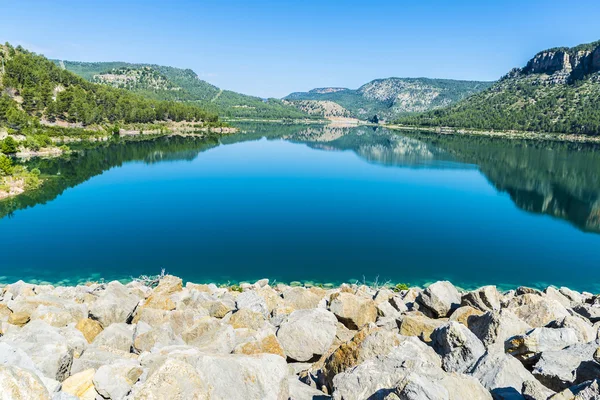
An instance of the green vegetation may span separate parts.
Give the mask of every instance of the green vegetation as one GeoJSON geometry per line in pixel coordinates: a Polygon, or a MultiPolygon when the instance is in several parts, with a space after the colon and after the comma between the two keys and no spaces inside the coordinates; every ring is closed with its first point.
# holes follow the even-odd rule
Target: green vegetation
{"type": "Polygon", "coordinates": [[[523,68],[512,71],[492,87],[463,101],[444,109],[427,112],[422,114],[398,118],[395,122],[404,125],[429,126],[439,126],[485,130],[512,130],[557,133],[600,135],[600,69],[589,69],[593,63],[578,62],[574,56],[580,52],[588,52],[587,57],[593,57],[591,50],[600,51],[600,41],[571,49],[563,48],[551,49],[540,53],[523,68]],[[551,63],[544,60],[565,60],[565,55],[571,64],[551,63]]]}
{"type": "Polygon", "coordinates": [[[79,62],[54,60],[56,64],[90,81],[126,89],[149,99],[162,100],[173,100],[189,104],[196,104],[209,111],[225,118],[289,119],[296,119],[315,118],[278,99],[263,99],[226,90],[222,90],[200,79],[196,73],[190,69],[182,69],[151,64],[136,64],[121,62],[79,62]]]}
{"type": "Polygon", "coordinates": [[[355,90],[342,88],[326,88],[314,89],[308,92],[298,92],[288,95],[285,99],[290,101],[303,100],[328,100],[338,104],[349,111],[353,117],[365,120],[371,120],[377,115],[377,119],[389,120],[402,115],[434,109],[449,105],[487,88],[492,84],[488,82],[463,81],[440,79],[414,78],[388,78],[374,80],[355,90]]]}

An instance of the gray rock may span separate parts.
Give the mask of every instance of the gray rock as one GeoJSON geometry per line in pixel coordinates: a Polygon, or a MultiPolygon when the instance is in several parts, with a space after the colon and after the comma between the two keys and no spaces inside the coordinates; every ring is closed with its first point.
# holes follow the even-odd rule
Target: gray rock
{"type": "Polygon", "coordinates": [[[550,322],[546,327],[553,328],[570,328],[574,330],[577,336],[579,342],[583,343],[587,343],[591,341],[596,340],[597,336],[597,332],[594,328],[586,319],[576,314],[573,316],[568,316],[561,319],[550,322]]]}
{"type": "Polygon", "coordinates": [[[502,296],[495,286],[485,286],[467,293],[462,296],[462,304],[463,306],[467,305],[483,311],[493,311],[501,309],[501,300],[502,296]]]}
{"type": "Polygon", "coordinates": [[[98,369],[104,365],[108,365],[123,359],[136,359],[137,355],[128,352],[124,352],[116,349],[90,346],[83,353],[79,358],[74,358],[71,369],[71,374],[75,374],[90,369],[98,369]]]}
{"type": "Polygon", "coordinates": [[[537,382],[531,381],[524,381],[522,389],[522,394],[525,400],[546,400],[550,397],[556,393],[537,382]]]}
{"type": "Polygon", "coordinates": [[[321,391],[320,391],[302,382],[295,377],[289,377],[288,381],[290,397],[288,398],[291,400],[326,400],[332,398],[321,391]]]}
{"type": "Polygon", "coordinates": [[[550,400],[600,400],[600,382],[599,378],[594,380],[590,380],[585,382],[566,389],[563,391],[550,398],[550,400]]]}
{"type": "Polygon", "coordinates": [[[496,397],[503,398],[510,398],[509,395],[521,394],[524,383],[527,382],[534,386],[531,390],[544,391],[545,389],[525,367],[515,358],[500,351],[488,351],[473,367],[469,373],[474,377],[487,389],[496,397]]]}
{"type": "Polygon", "coordinates": [[[287,319],[281,325],[277,333],[277,338],[281,344],[288,358],[301,362],[309,361],[319,357],[329,349],[333,342],[336,336],[336,324],[337,320],[334,314],[324,309],[316,309],[299,310],[292,312],[287,319]]]}
{"type": "Polygon", "coordinates": [[[283,292],[282,294],[284,301],[285,306],[290,307],[295,310],[307,309],[311,309],[316,308],[321,300],[325,296],[320,295],[315,292],[305,288],[301,287],[291,287],[283,292]]]}
{"type": "Polygon", "coordinates": [[[593,323],[600,322],[600,304],[590,304],[584,303],[573,306],[573,310],[589,320],[593,323]]]}
{"type": "Polygon", "coordinates": [[[28,370],[34,373],[42,382],[50,394],[56,392],[60,387],[60,382],[57,381],[51,378],[45,377],[41,371],[37,367],[31,358],[22,350],[16,347],[13,347],[6,343],[0,343],[0,365],[9,366],[13,366],[28,370]]]}
{"type": "MultiPolygon", "coordinates": [[[[145,382],[134,387],[130,398],[136,400],[151,400],[174,399],[209,399],[210,387],[211,382],[202,380],[195,367],[186,362],[175,359],[168,359],[149,375],[145,382]]],[[[219,398],[215,396],[214,399],[219,398]]]]}
{"type": "Polygon", "coordinates": [[[445,371],[450,372],[466,372],[485,352],[485,348],[483,344],[468,328],[461,324],[456,322],[449,322],[444,325],[435,329],[431,335],[432,342],[431,345],[436,352],[442,357],[442,366],[445,371]]]}
{"type": "Polygon", "coordinates": [[[167,323],[157,327],[151,327],[143,322],[139,322],[136,327],[133,339],[133,347],[139,352],[150,351],[156,347],[158,348],[168,346],[185,344],[182,338],[174,333],[171,325],[167,323]]]}
{"type": "Polygon", "coordinates": [[[566,287],[561,287],[559,290],[560,293],[574,303],[583,303],[585,299],[583,295],[580,293],[576,291],[570,289],[566,287]]]}
{"type": "Polygon", "coordinates": [[[557,301],[565,307],[567,308],[571,307],[571,300],[567,297],[562,294],[559,290],[553,287],[549,286],[544,290],[545,298],[557,301]]]}
{"type": "Polygon", "coordinates": [[[123,285],[117,281],[113,281],[108,284],[106,288],[95,302],[90,307],[90,314],[92,318],[98,320],[105,328],[114,323],[124,323],[132,316],[140,300],[134,295],[123,285]]]}
{"type": "Polygon", "coordinates": [[[448,281],[440,281],[431,285],[418,295],[416,302],[420,305],[419,310],[435,318],[446,317],[454,310],[460,306],[461,300],[460,292],[448,281]]]}
{"type": "Polygon", "coordinates": [[[236,301],[236,306],[239,310],[248,308],[252,311],[263,314],[265,317],[269,317],[269,309],[264,298],[260,296],[253,291],[246,291],[237,296],[236,301]]]}
{"type": "Polygon", "coordinates": [[[598,343],[594,342],[584,344],[576,344],[565,348],[561,350],[543,352],[534,367],[532,373],[542,384],[551,389],[557,391],[561,391],[577,384],[582,383],[588,380],[595,379],[600,375],[600,365],[593,358],[594,353],[598,347],[598,343]]]}
{"type": "Polygon", "coordinates": [[[505,308],[499,311],[487,312],[480,316],[474,315],[469,317],[468,322],[468,327],[483,343],[487,347],[496,344],[503,344],[509,338],[518,335],[523,334],[532,328],[532,327],[520,319],[513,313],[505,308]]]}
{"type": "Polygon", "coordinates": [[[396,309],[388,300],[377,305],[377,309],[378,313],[379,316],[385,318],[398,318],[401,316],[401,312],[396,309]]]}
{"type": "Polygon", "coordinates": [[[509,305],[510,310],[518,317],[533,327],[542,327],[554,320],[563,318],[570,315],[568,310],[558,301],[541,297],[536,295],[529,294],[515,298],[514,306],[509,305]],[[517,302],[522,301],[520,304],[517,302]]]}
{"type": "Polygon", "coordinates": [[[529,363],[537,359],[541,352],[559,350],[573,344],[578,343],[578,339],[574,330],[570,328],[536,328],[523,335],[519,335],[508,339],[505,343],[505,351],[525,363],[529,363]]]}

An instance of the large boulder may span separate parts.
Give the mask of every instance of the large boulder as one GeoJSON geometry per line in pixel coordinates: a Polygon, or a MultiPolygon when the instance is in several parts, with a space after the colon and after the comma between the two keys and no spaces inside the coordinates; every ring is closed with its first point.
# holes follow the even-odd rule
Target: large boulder
{"type": "Polygon", "coordinates": [[[429,318],[421,314],[417,313],[415,314],[407,314],[402,316],[398,321],[399,334],[407,336],[416,336],[420,338],[424,341],[429,342],[431,333],[437,328],[447,322],[447,319],[435,319],[429,318]]]}
{"type": "Polygon", "coordinates": [[[109,326],[96,336],[93,342],[94,346],[102,346],[117,349],[126,352],[130,352],[133,345],[133,327],[130,325],[122,323],[117,323],[109,326]]]}
{"type": "Polygon", "coordinates": [[[502,296],[495,286],[485,286],[473,291],[466,293],[462,296],[462,306],[470,306],[485,312],[499,310],[501,307],[501,300],[502,296]]]}
{"type": "Polygon", "coordinates": [[[503,344],[509,338],[518,335],[523,334],[531,329],[531,326],[519,318],[509,310],[503,309],[499,311],[490,311],[480,316],[471,316],[468,320],[468,327],[483,343],[487,347],[496,344],[503,344]]]}
{"type": "Polygon", "coordinates": [[[540,358],[534,366],[532,373],[541,383],[555,391],[561,391],[575,385],[600,376],[600,364],[594,360],[593,356],[598,346],[598,342],[592,342],[585,344],[578,344],[572,345],[560,350],[542,351],[540,358]]]}
{"type": "Polygon", "coordinates": [[[341,322],[350,329],[356,330],[362,328],[367,324],[376,321],[377,317],[377,310],[374,300],[355,295],[350,293],[341,292],[339,293],[335,293],[331,296],[330,301],[329,309],[338,319],[341,322]]]}
{"type": "Polygon", "coordinates": [[[419,356],[419,350],[399,347],[387,355],[368,359],[356,367],[336,375],[333,380],[333,399],[339,400],[388,399],[446,399],[450,400],[475,399],[491,399],[490,393],[474,379],[465,375],[447,373],[440,368],[439,363],[434,364],[419,356]]]}
{"type": "Polygon", "coordinates": [[[81,400],[95,400],[97,395],[93,382],[93,378],[96,371],[93,369],[88,369],[72,375],[63,382],[61,389],[64,392],[75,396],[81,400]]]}
{"type": "Polygon", "coordinates": [[[573,344],[578,343],[578,339],[574,330],[570,328],[560,328],[556,329],[550,328],[536,328],[524,334],[516,336],[509,339],[505,342],[505,351],[525,363],[529,363],[536,360],[540,353],[547,351],[559,350],[573,344]]]}
{"type": "Polygon", "coordinates": [[[325,292],[312,289],[308,289],[301,287],[290,287],[282,293],[285,306],[290,307],[295,310],[317,308],[320,301],[325,297],[325,292]]]}
{"type": "Polygon", "coordinates": [[[581,315],[589,320],[593,323],[600,321],[600,303],[596,303],[590,304],[585,303],[581,304],[573,305],[573,310],[577,313],[581,315]]]}
{"type": "Polygon", "coordinates": [[[183,361],[175,359],[168,359],[157,368],[148,378],[144,383],[134,388],[131,397],[136,400],[159,400],[172,398],[175,399],[191,399],[206,400],[211,399],[210,394],[210,381],[204,381],[193,366],[183,361]]]}
{"type": "Polygon", "coordinates": [[[283,348],[287,357],[293,360],[303,362],[312,360],[319,357],[327,351],[334,341],[336,334],[336,318],[334,314],[324,309],[312,309],[300,310],[292,312],[287,319],[281,325],[277,333],[277,337],[283,348]]]}
{"type": "Polygon", "coordinates": [[[14,366],[0,365],[0,400],[28,400],[32,399],[41,400],[50,400],[50,394],[43,383],[38,376],[31,371],[14,366]]]}
{"type": "Polygon", "coordinates": [[[88,343],[92,343],[96,337],[103,329],[102,325],[99,322],[89,318],[85,318],[78,321],[75,327],[80,331],[88,342],[88,343]]]}
{"type": "Polygon", "coordinates": [[[419,294],[416,301],[419,305],[419,310],[435,318],[447,317],[451,312],[459,307],[461,302],[461,296],[457,289],[448,281],[440,281],[431,285],[419,294]]]}
{"type": "Polygon", "coordinates": [[[590,380],[577,385],[575,385],[558,393],[550,398],[550,400],[596,400],[600,399],[600,379],[596,379],[594,380],[590,380]]]}
{"type": "Polygon", "coordinates": [[[269,309],[265,299],[253,291],[245,291],[237,296],[236,301],[236,306],[238,310],[247,309],[255,312],[260,313],[267,317],[269,316],[269,309]]]}
{"type": "Polygon", "coordinates": [[[549,299],[533,294],[527,294],[515,297],[507,306],[515,315],[528,324],[533,327],[542,327],[554,320],[566,317],[570,315],[568,310],[559,302],[555,300],[549,299]]]}
{"type": "Polygon", "coordinates": [[[574,330],[577,336],[579,342],[583,343],[587,343],[597,339],[597,331],[586,319],[576,314],[573,316],[569,316],[550,322],[546,327],[553,328],[570,328],[574,330]]]}
{"type": "Polygon", "coordinates": [[[450,372],[466,372],[479,358],[483,356],[486,350],[483,344],[468,328],[461,324],[456,322],[449,322],[434,330],[431,335],[431,345],[436,352],[442,357],[442,366],[445,371],[450,372]]]}
{"type": "Polygon", "coordinates": [[[92,318],[100,322],[104,328],[114,323],[121,323],[126,322],[133,314],[139,302],[139,298],[131,293],[126,287],[119,282],[113,281],[108,284],[106,288],[95,302],[90,307],[90,314],[92,318]]]}
{"type": "Polygon", "coordinates": [[[495,397],[504,398],[519,398],[517,397],[505,397],[509,394],[521,395],[523,389],[524,383],[527,382],[539,391],[548,393],[548,397],[552,392],[543,387],[527,369],[515,358],[500,351],[489,351],[473,366],[469,374],[476,378],[485,388],[492,392],[495,397]]]}

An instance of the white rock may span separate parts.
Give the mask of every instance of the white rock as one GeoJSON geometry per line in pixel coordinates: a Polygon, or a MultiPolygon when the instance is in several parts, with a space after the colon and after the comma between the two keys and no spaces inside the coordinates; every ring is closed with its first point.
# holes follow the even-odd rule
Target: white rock
{"type": "Polygon", "coordinates": [[[277,332],[277,337],[288,357],[296,361],[303,362],[308,361],[323,354],[328,350],[336,336],[336,324],[337,320],[333,313],[323,309],[318,309],[299,310],[292,312],[282,324],[277,332]]]}

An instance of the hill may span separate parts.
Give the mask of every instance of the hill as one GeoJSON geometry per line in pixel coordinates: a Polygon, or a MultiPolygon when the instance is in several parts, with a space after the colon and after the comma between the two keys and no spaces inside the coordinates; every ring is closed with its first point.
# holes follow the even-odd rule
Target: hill
{"type": "Polygon", "coordinates": [[[402,115],[430,110],[447,106],[485,89],[490,86],[491,82],[464,81],[440,79],[416,78],[389,78],[373,80],[357,89],[337,88],[319,88],[306,92],[294,92],[283,99],[291,101],[308,100],[332,101],[347,109],[354,117],[365,120],[369,120],[376,116],[380,120],[390,120],[402,115]]]}
{"type": "Polygon", "coordinates": [[[327,118],[351,118],[352,114],[346,109],[334,102],[322,100],[303,100],[287,101],[286,99],[285,103],[290,104],[302,111],[307,113],[310,115],[315,115],[327,118]]]}
{"type": "Polygon", "coordinates": [[[498,82],[488,89],[461,102],[441,110],[436,110],[419,115],[400,118],[395,122],[407,125],[440,126],[494,130],[519,130],[526,131],[596,135],[600,135],[600,41],[571,48],[555,48],[539,52],[522,68],[513,69],[498,82]]]}
{"type": "Polygon", "coordinates": [[[278,99],[264,99],[235,92],[221,89],[199,78],[197,74],[192,70],[152,64],[117,62],[82,62],[58,60],[54,60],[55,64],[84,78],[89,81],[122,88],[143,95],[144,97],[161,100],[171,100],[196,103],[206,109],[223,117],[234,118],[289,118],[296,119],[311,118],[308,114],[278,99]]]}

